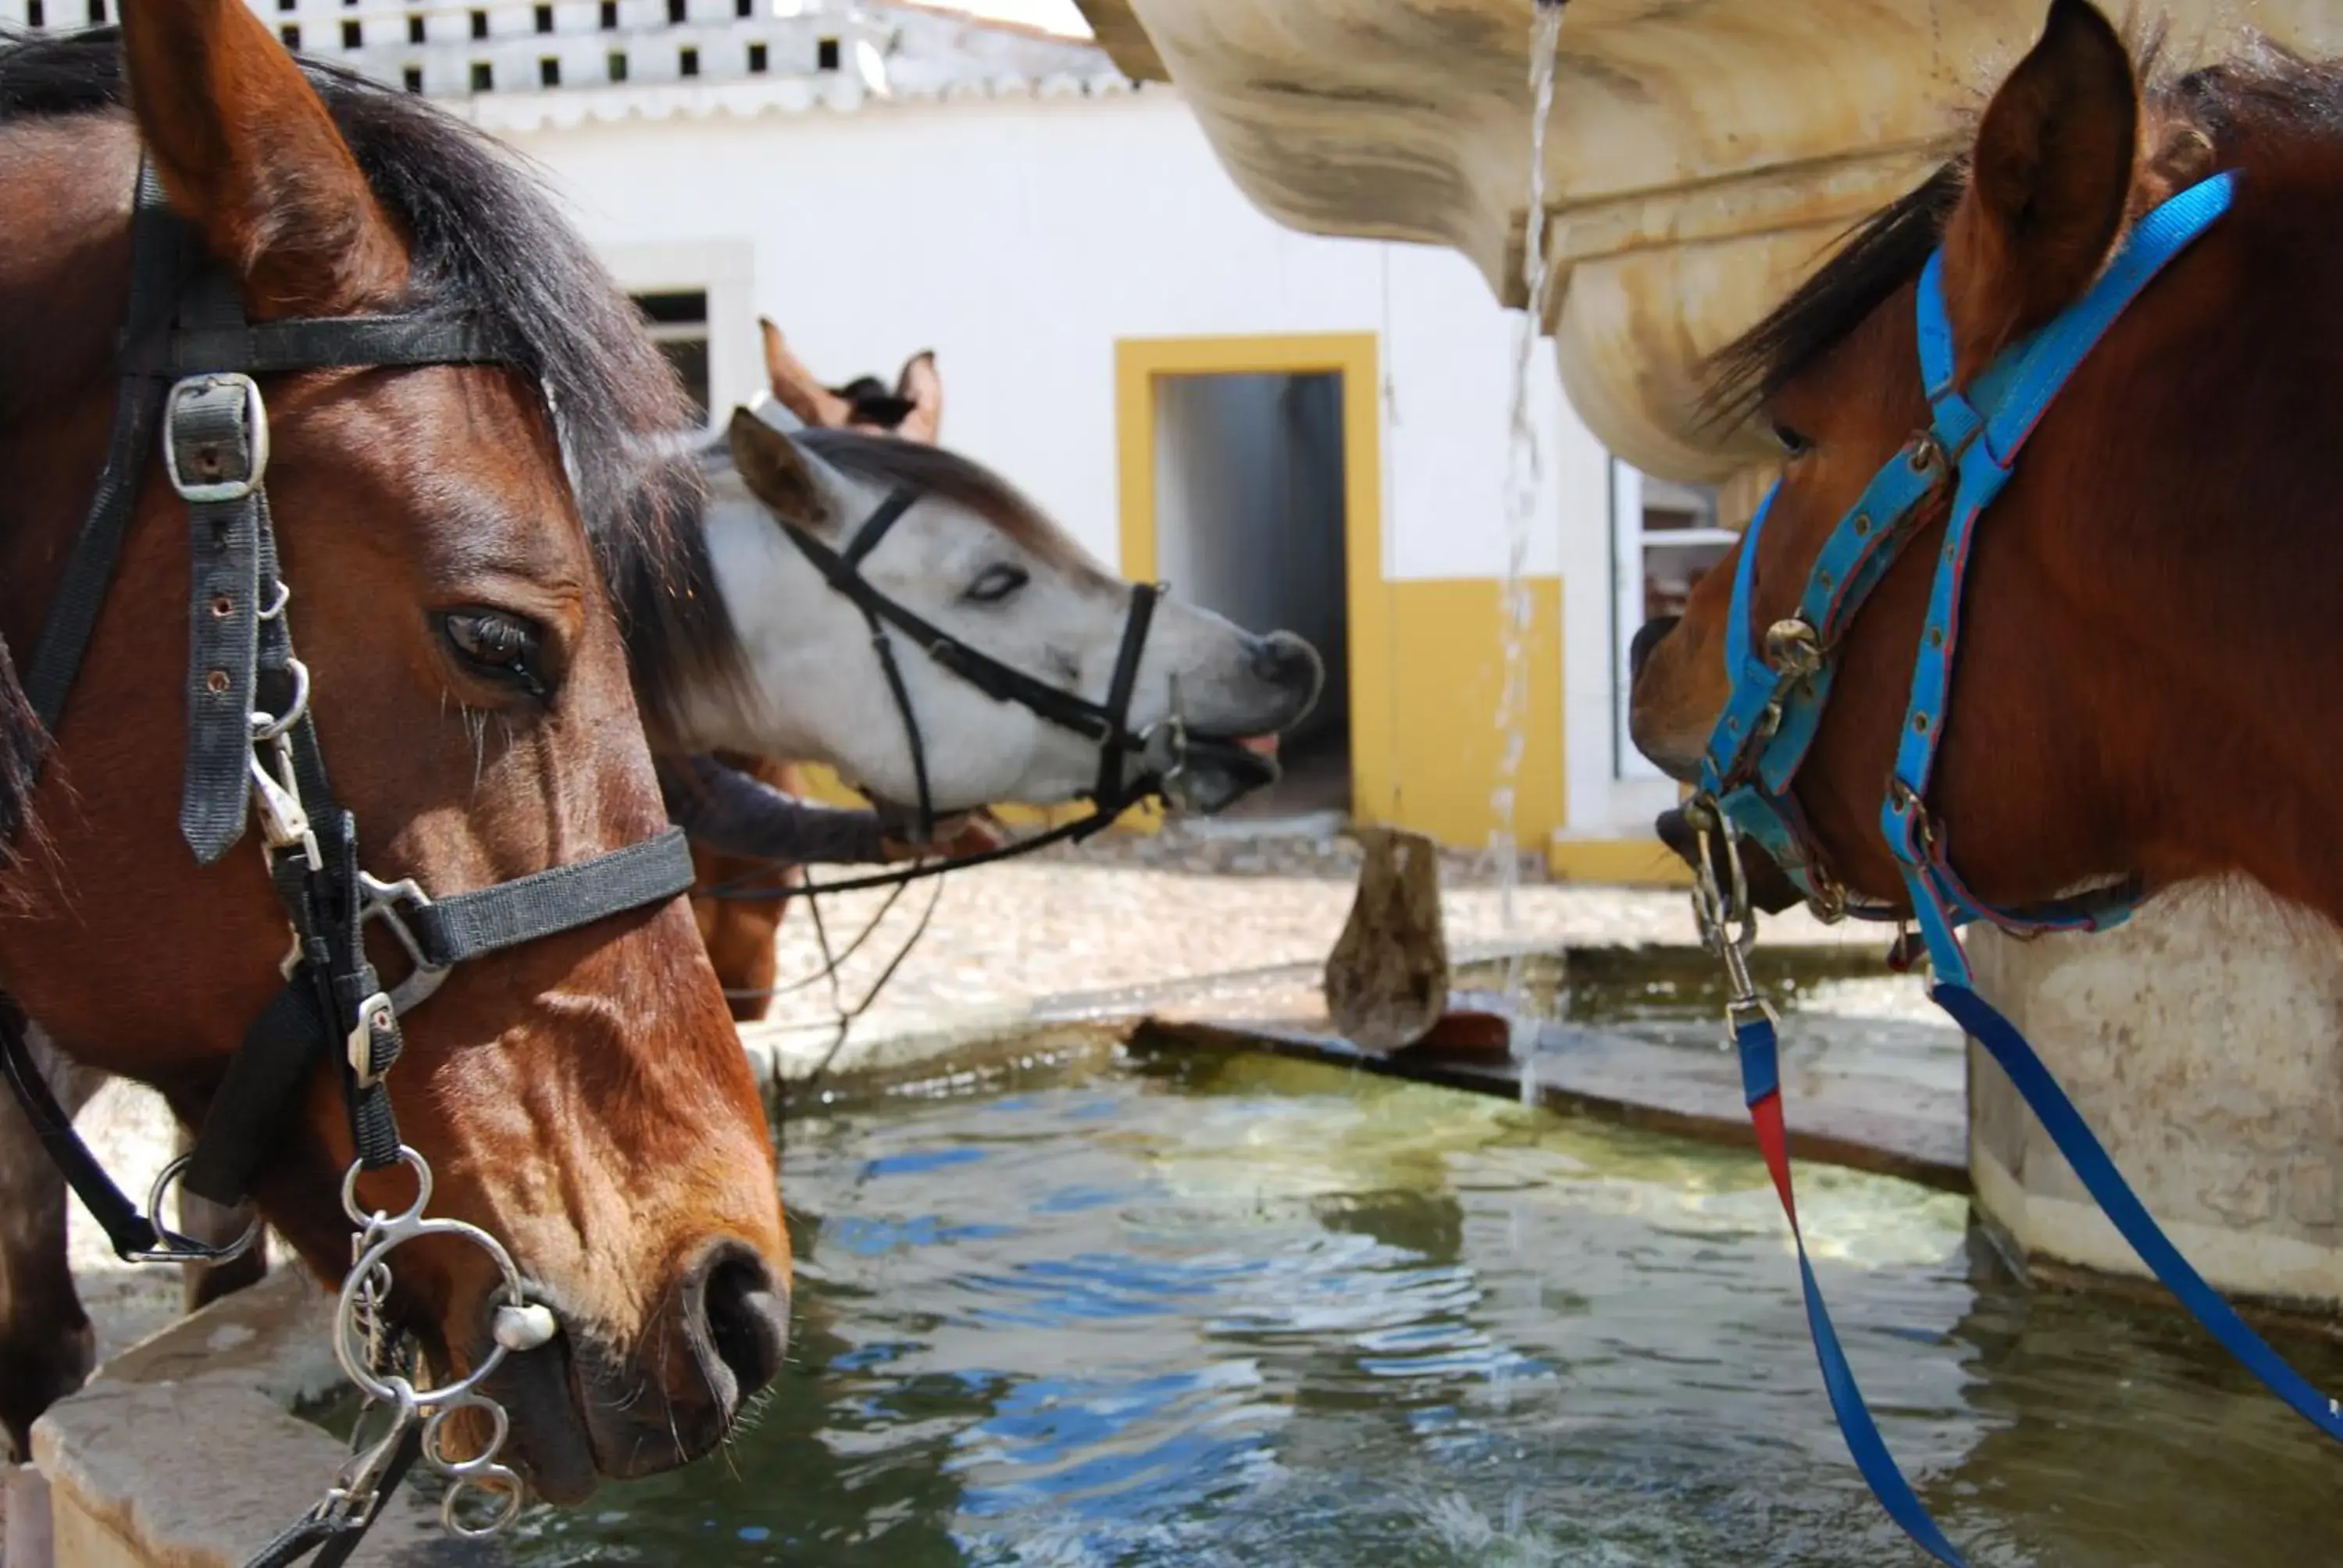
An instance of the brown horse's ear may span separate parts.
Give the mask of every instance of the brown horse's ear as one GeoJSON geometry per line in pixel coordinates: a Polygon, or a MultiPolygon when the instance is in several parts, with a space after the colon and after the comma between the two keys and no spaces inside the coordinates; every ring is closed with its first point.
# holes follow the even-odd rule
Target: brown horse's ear
{"type": "Polygon", "coordinates": [[[735,467],[753,495],[778,516],[801,524],[819,525],[828,522],[830,513],[805,456],[792,441],[744,408],[736,409],[729,428],[729,442],[735,467]]]}
{"type": "Polygon", "coordinates": [[[2044,324],[2089,289],[2117,237],[2133,181],[2141,114],[2130,54],[2104,15],[2086,0],[2053,0],[2043,35],[1996,92],[1981,122],[1973,157],[1971,188],[1946,234],[1946,286],[1963,377],[1977,373],[2006,344],[2044,324]]]}
{"type": "Polygon", "coordinates": [[[924,350],[907,360],[897,380],[897,396],[912,405],[911,411],[898,427],[895,434],[903,438],[933,446],[940,440],[940,419],[943,407],[943,390],[933,350],[924,350]]]}
{"type": "Polygon", "coordinates": [[[818,428],[845,428],[852,411],[847,400],[828,390],[793,354],[777,326],[767,317],[759,317],[769,384],[773,397],[806,424],[818,428]]]}
{"type": "Polygon", "coordinates": [[[246,280],[246,307],[257,317],[344,313],[396,297],[410,271],[406,244],[381,207],[318,95],[266,25],[242,0],[134,0],[121,8],[123,42],[135,116],[173,208],[201,230],[212,253],[246,280]]]}

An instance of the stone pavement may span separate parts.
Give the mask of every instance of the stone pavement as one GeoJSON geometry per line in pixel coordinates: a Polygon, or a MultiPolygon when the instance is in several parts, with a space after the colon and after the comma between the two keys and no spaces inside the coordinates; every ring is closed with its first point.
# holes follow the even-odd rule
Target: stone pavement
{"type": "MultiPolygon", "coordinates": [[[[908,1023],[935,1010],[1149,986],[1227,973],[1323,962],[1348,914],[1361,851],[1328,832],[1248,838],[1172,828],[1152,838],[1126,834],[971,870],[906,890],[859,950],[840,966],[840,990],[851,1007],[905,947],[930,898],[937,901],[929,928],[869,1010],[871,1022],[908,1023]]],[[[1685,893],[1546,881],[1541,868],[1526,868],[1508,928],[1494,867],[1483,856],[1443,855],[1443,917],[1453,956],[1497,946],[1689,944],[1697,939],[1685,893]]],[[[780,931],[780,985],[820,976],[824,967],[813,921],[801,901],[791,908],[780,931]]],[[[1761,939],[1768,943],[1885,943],[1877,928],[1825,928],[1801,910],[1766,921],[1761,939]]],[[[828,987],[819,980],[775,999],[768,1020],[781,1026],[826,1031],[836,1018],[828,987]]],[[[879,891],[837,894],[822,900],[822,920],[835,951],[860,935],[886,898],[879,891]]]]}

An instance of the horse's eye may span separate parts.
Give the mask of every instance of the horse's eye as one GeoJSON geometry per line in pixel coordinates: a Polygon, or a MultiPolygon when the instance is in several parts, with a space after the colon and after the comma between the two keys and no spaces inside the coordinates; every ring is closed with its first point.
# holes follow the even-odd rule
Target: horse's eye
{"type": "Polygon", "coordinates": [[[1802,432],[1777,419],[1772,422],[1772,431],[1788,457],[1795,457],[1805,455],[1813,447],[1810,438],[1802,432]]]}
{"type": "Polygon", "coordinates": [[[990,567],[966,589],[964,597],[970,601],[988,604],[1000,602],[1028,585],[1030,576],[1021,567],[1004,563],[990,567]]]}
{"type": "Polygon", "coordinates": [[[468,609],[447,613],[441,621],[443,634],[460,660],[477,674],[518,687],[541,700],[550,693],[538,667],[541,638],[538,628],[523,618],[493,609],[468,609]]]}

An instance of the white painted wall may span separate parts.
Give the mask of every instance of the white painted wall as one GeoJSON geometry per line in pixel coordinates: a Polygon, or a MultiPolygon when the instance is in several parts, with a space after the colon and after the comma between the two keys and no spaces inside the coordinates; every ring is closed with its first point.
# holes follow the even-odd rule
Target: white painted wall
{"type": "MultiPolygon", "coordinates": [[[[947,384],[946,440],[1007,474],[1108,561],[1119,553],[1113,344],[1125,337],[1373,331],[1383,348],[1384,572],[1399,579],[1495,577],[1504,569],[1504,490],[1514,326],[1467,261],[1446,249],[1299,235],[1264,218],[1233,186],[1176,92],[1152,86],[1133,94],[870,106],[855,110],[499,125],[498,134],[542,164],[589,237],[637,280],[700,246],[729,266],[745,255],[749,284],[710,289],[713,397],[719,413],[756,386],[753,315],[771,314],[819,375],[889,375],[913,350],[935,348],[947,384]]],[[[1598,835],[1646,830],[1652,787],[1613,787],[1609,483],[1605,455],[1564,403],[1549,346],[1541,343],[1530,383],[1545,458],[1530,570],[1564,576],[1572,831],[1598,835]]]]}

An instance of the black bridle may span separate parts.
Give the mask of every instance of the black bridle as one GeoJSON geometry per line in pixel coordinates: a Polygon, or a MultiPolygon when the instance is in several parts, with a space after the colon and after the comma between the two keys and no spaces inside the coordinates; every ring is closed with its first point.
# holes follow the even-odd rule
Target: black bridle
{"type": "MultiPolygon", "coordinates": [[[[244,1251],[259,1225],[226,1248],[200,1244],[166,1229],[160,1207],[170,1182],[231,1210],[243,1205],[269,1158],[283,1147],[305,1086],[324,1061],[337,1064],[360,1170],[407,1162],[384,1079],[403,1048],[399,1015],[428,996],[453,965],[673,898],[690,887],[693,867],[679,829],[595,858],[477,890],[432,896],[411,880],[385,884],[362,871],[352,816],[334,800],[311,717],[310,673],[295,654],[265,484],[269,446],[266,402],[256,377],[328,368],[512,364],[477,319],[430,314],[246,322],[236,278],[209,259],[190,226],[169,211],[154,169],[142,158],[132,226],[132,275],[114,419],[103,471],[25,675],[25,687],[46,734],[54,734],[95,629],[158,431],[170,485],[189,506],[192,586],[182,833],[199,863],[215,864],[240,841],[256,809],[270,873],[296,939],[281,966],[286,984],[249,1027],[206,1111],[191,1153],[165,1170],[143,1214],[99,1166],[55,1099],[25,1045],[21,1011],[0,997],[0,1067],[52,1159],[126,1261],[217,1262],[244,1251]],[[408,954],[414,972],[396,989],[384,988],[365,952],[365,925],[379,919],[408,954]]],[[[279,1563],[331,1539],[328,1558],[357,1541],[347,1522],[271,1549],[279,1563]]]]}
{"type": "Polygon", "coordinates": [[[1176,767],[1182,743],[1176,717],[1143,733],[1131,729],[1129,712],[1161,584],[1134,584],[1105,701],[1096,703],[1003,663],[930,622],[874,586],[861,572],[862,565],[922,494],[914,487],[900,486],[889,494],[840,552],[793,520],[776,518],[784,533],[835,590],[852,603],[864,618],[906,733],[918,795],[918,827],[921,842],[933,837],[935,818],[923,737],[888,628],[909,635],[940,667],[995,699],[1022,707],[1041,720],[1090,740],[1099,747],[1099,769],[1091,791],[1091,814],[1032,840],[910,871],[824,884],[821,891],[884,885],[1036,849],[1042,843],[1086,838],[1161,788],[1161,769],[1144,766],[1137,778],[1125,777],[1131,758],[1152,763],[1155,750],[1168,747],[1167,765],[1176,767]]]}

